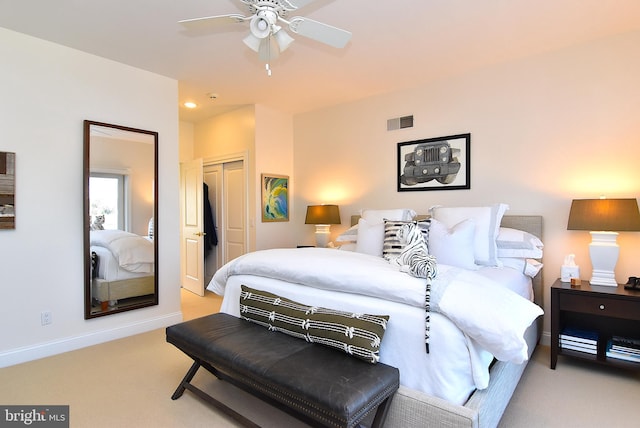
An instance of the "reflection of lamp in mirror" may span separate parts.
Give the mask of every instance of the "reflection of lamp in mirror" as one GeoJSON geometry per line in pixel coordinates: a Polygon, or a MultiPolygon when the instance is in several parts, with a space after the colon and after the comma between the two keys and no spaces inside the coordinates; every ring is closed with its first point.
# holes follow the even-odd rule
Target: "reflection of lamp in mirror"
{"type": "Polygon", "coordinates": [[[341,223],[339,211],[339,207],[336,205],[311,205],[307,207],[305,224],[314,224],[316,228],[315,237],[316,235],[316,247],[325,247],[328,245],[330,233],[330,224],[339,224],[341,223]]]}
{"type": "Polygon", "coordinates": [[[619,254],[619,247],[616,241],[619,231],[640,231],[640,215],[636,199],[602,199],[589,199],[573,200],[570,211],[567,230],[589,230],[592,238],[589,248],[593,271],[590,283],[594,285],[617,286],[614,270],[619,254]]]}

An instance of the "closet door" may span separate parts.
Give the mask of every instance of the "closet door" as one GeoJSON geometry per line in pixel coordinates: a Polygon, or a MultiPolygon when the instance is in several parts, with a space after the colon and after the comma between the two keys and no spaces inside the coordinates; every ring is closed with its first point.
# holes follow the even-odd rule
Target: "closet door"
{"type": "MultiPolygon", "coordinates": [[[[223,202],[222,198],[223,194],[223,164],[204,165],[204,181],[208,188],[208,195],[203,196],[208,198],[213,219],[213,225],[207,227],[205,223],[205,230],[209,230],[213,229],[214,236],[205,235],[205,243],[204,282],[206,287],[219,267],[223,264],[222,253],[222,243],[224,238],[220,226],[222,221],[221,216],[221,209],[223,202]],[[213,245],[214,241],[217,244],[213,245]]],[[[206,211],[206,202],[204,208],[206,211]]]]}
{"type": "Polygon", "coordinates": [[[246,253],[247,224],[246,201],[246,184],[244,166],[244,161],[224,163],[223,178],[223,198],[224,250],[223,261],[226,262],[246,253]]]}

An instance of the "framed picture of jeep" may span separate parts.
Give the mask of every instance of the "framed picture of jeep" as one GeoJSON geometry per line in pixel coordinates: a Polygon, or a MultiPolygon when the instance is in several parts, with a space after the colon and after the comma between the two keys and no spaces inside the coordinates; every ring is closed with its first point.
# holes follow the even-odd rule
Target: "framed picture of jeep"
{"type": "Polygon", "coordinates": [[[449,190],[470,189],[470,133],[455,135],[398,143],[397,154],[398,181],[397,190],[403,191],[449,190]]]}

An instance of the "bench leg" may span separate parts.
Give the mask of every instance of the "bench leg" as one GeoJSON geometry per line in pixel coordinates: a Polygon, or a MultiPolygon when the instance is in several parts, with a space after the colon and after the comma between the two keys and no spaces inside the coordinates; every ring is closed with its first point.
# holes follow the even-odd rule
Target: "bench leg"
{"type": "Polygon", "coordinates": [[[393,396],[390,396],[385,399],[378,407],[376,411],[374,419],[372,423],[371,428],[380,428],[384,422],[386,418],[388,410],[390,406],[391,400],[393,396]]]}
{"type": "Polygon", "coordinates": [[[181,397],[187,386],[190,382],[196,373],[200,366],[200,363],[197,361],[195,361],[183,379],[174,393],[171,397],[172,400],[175,400],[181,397]]]}
{"type": "MultiPolygon", "coordinates": [[[[259,428],[261,427],[250,420],[221,402],[217,400],[205,392],[190,383],[197,371],[202,366],[200,361],[195,360],[193,364],[185,376],[172,396],[172,400],[175,400],[181,397],[186,388],[204,401],[205,401],[217,408],[243,426],[249,428],[259,428]]],[[[206,363],[202,363],[210,371],[214,374],[216,374],[216,369],[206,363]]]]}

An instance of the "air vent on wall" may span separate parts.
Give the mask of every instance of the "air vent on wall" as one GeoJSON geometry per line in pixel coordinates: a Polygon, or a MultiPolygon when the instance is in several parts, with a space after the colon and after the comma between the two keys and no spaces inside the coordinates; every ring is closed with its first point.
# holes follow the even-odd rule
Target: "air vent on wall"
{"type": "Polygon", "coordinates": [[[387,124],[387,131],[414,127],[413,126],[414,119],[412,114],[408,116],[404,116],[398,118],[388,119],[387,124]]]}

